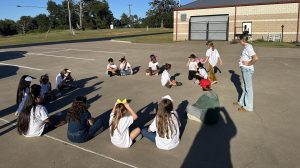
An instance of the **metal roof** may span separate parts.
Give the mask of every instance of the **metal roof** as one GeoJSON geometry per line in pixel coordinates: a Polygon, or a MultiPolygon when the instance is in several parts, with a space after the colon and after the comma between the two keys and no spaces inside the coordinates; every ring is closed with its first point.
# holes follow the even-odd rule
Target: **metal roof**
{"type": "Polygon", "coordinates": [[[182,6],[176,9],[177,10],[186,10],[193,9],[210,8],[229,7],[238,6],[242,6],[261,5],[272,4],[291,3],[297,3],[300,1],[298,0],[198,0],[182,6]]]}

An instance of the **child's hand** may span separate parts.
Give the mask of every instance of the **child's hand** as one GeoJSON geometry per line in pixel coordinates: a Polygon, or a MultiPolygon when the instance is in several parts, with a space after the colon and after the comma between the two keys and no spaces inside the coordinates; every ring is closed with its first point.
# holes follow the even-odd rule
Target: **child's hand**
{"type": "Polygon", "coordinates": [[[130,107],[128,103],[126,103],[123,105],[127,108],[129,108],[130,107]]]}
{"type": "Polygon", "coordinates": [[[250,61],[242,61],[242,64],[248,66],[250,66],[250,63],[249,65],[250,61]]]}

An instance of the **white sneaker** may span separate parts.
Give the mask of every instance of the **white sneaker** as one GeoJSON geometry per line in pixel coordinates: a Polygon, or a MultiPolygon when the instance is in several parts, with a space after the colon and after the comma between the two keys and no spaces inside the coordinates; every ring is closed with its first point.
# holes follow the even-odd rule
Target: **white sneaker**
{"type": "Polygon", "coordinates": [[[188,113],[187,112],[188,119],[201,123],[202,123],[200,119],[188,113]]]}
{"type": "Polygon", "coordinates": [[[15,116],[18,116],[20,114],[17,112],[15,112],[15,116]]]}
{"type": "Polygon", "coordinates": [[[150,73],[146,73],[146,76],[150,76],[150,73]]]}

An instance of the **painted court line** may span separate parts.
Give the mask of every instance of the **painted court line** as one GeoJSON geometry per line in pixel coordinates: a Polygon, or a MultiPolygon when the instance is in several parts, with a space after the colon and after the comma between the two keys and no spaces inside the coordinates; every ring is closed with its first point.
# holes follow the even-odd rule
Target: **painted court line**
{"type": "MultiPolygon", "coordinates": [[[[44,135],[43,136],[56,141],[69,145],[78,149],[82,150],[86,152],[91,153],[104,158],[115,162],[129,167],[136,168],[137,168],[137,167],[127,163],[113,158],[100,153],[98,153],[94,151],[84,148],[74,144],[68,142],[51,136],[46,134],[44,135]]],[[[0,118],[0,120],[6,122],[6,123],[10,123],[11,122],[2,118],[0,118]]],[[[13,126],[17,125],[16,123],[12,123],[13,126]]]]}
{"type": "Polygon", "coordinates": [[[4,65],[17,67],[22,68],[34,70],[42,71],[43,69],[34,68],[25,66],[17,65],[13,64],[1,63],[0,64],[0,65],[4,65]]]}
{"type": "Polygon", "coordinates": [[[51,53],[60,52],[67,51],[64,49],[60,50],[58,50],[46,52],[42,52],[42,54],[47,54],[51,53]]]}
{"type": "Polygon", "coordinates": [[[26,53],[28,54],[24,54],[27,55],[39,56],[52,57],[62,58],[71,59],[77,59],[82,60],[93,61],[96,59],[91,59],[76,57],[62,56],[52,55],[40,53],[26,53]]]}
{"type": "Polygon", "coordinates": [[[45,48],[48,49],[52,49],[57,50],[55,49],[70,51],[76,51],[89,52],[102,53],[117,54],[126,54],[128,53],[120,52],[108,51],[98,50],[94,50],[80,49],[63,48],[45,48]]]}

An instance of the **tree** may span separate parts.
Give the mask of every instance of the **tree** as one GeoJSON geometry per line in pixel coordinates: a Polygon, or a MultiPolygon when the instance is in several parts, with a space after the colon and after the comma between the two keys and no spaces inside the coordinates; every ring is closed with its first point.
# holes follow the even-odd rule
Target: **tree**
{"type": "Polygon", "coordinates": [[[29,30],[33,30],[34,29],[33,18],[32,20],[31,16],[22,16],[21,15],[20,20],[17,21],[17,23],[19,30],[23,33],[21,34],[26,34],[29,30]]]}
{"type": "Polygon", "coordinates": [[[5,19],[7,20],[0,20],[0,35],[5,36],[14,35],[18,33],[17,29],[17,25],[16,22],[15,22],[12,20],[5,19]]]}
{"type": "Polygon", "coordinates": [[[124,12],[121,16],[121,17],[120,21],[122,26],[126,26],[130,24],[130,19],[124,12]]]}
{"type": "MultiPolygon", "coordinates": [[[[178,7],[179,4],[174,0],[153,0],[153,1],[149,3],[151,7],[148,11],[146,15],[148,16],[146,17],[152,17],[152,21],[154,19],[160,20],[161,28],[164,28],[165,26],[165,22],[169,23],[167,24],[173,23],[173,12],[176,7],[178,7]]],[[[168,25],[168,27],[171,26],[171,27],[174,25],[168,25]]]]}
{"type": "Polygon", "coordinates": [[[44,14],[40,14],[38,15],[33,19],[36,23],[36,25],[37,29],[41,32],[46,32],[50,27],[50,20],[48,16],[44,14]]]}

